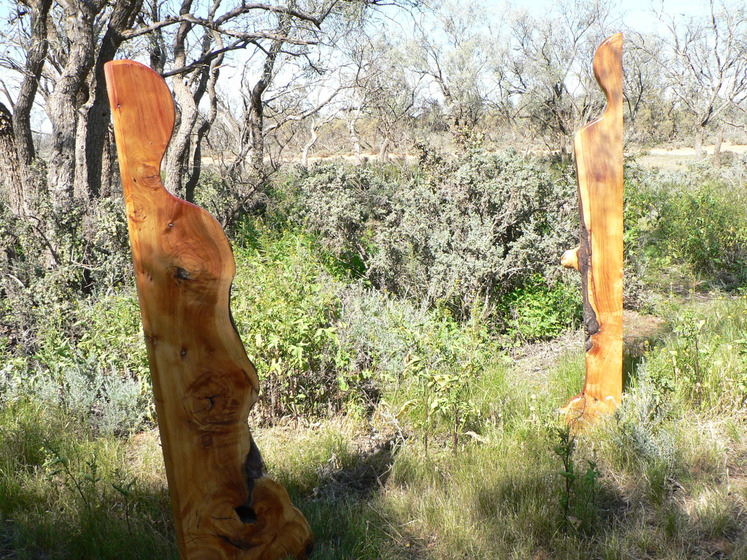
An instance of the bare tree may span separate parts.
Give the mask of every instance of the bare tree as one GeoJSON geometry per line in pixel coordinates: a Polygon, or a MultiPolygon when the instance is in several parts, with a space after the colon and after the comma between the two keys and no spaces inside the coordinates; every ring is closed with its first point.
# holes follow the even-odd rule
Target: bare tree
{"type": "Polygon", "coordinates": [[[304,167],[308,167],[309,163],[309,154],[316,143],[318,139],[318,132],[321,127],[331,122],[335,118],[335,113],[329,113],[321,117],[315,114],[307,118],[309,130],[309,139],[304,143],[301,155],[301,162],[304,167]]]}
{"type": "Polygon", "coordinates": [[[475,2],[448,2],[427,4],[428,9],[415,17],[413,37],[406,50],[410,53],[408,66],[437,87],[443,102],[451,131],[458,136],[464,131],[474,127],[485,110],[486,102],[494,87],[490,79],[490,72],[494,65],[495,48],[500,42],[500,28],[489,28],[484,7],[475,2]]]}
{"type": "Polygon", "coordinates": [[[408,66],[407,44],[395,42],[378,34],[373,37],[361,32],[353,46],[352,53],[354,73],[354,87],[351,91],[354,105],[359,107],[374,119],[379,137],[378,158],[382,163],[386,161],[392,145],[397,143],[395,137],[398,128],[410,128],[414,117],[422,100],[421,84],[424,80],[424,73],[411,70],[408,66]]]}
{"type": "Polygon", "coordinates": [[[251,166],[257,175],[261,176],[264,172],[264,96],[271,83],[276,71],[276,64],[282,51],[285,40],[290,34],[292,22],[290,16],[281,13],[278,17],[276,32],[280,37],[272,41],[269,47],[265,52],[265,56],[260,76],[250,88],[245,109],[245,135],[243,143],[251,146],[251,166]]]}
{"type": "MultiPolygon", "coordinates": [[[[228,175],[239,184],[249,185],[262,180],[265,172],[266,138],[269,132],[281,127],[282,121],[266,125],[267,111],[272,109],[266,97],[280,70],[290,59],[311,58],[310,50],[319,48],[322,25],[340,4],[338,0],[304,4],[291,0],[279,4],[241,3],[221,12],[222,0],[213,0],[206,14],[198,17],[194,0],[183,0],[178,15],[164,17],[157,5],[152,2],[148,11],[151,21],[141,29],[132,31],[133,36],[149,32],[151,60],[163,63],[165,54],[163,31],[171,25],[177,25],[172,41],[173,63],[164,62],[165,75],[171,77],[178,108],[177,128],[165,159],[166,187],[173,192],[181,192],[184,185],[187,198],[192,200],[200,172],[200,161],[202,144],[217,116],[219,108],[217,81],[224,58],[229,52],[241,50],[248,61],[242,73],[242,84],[245,89],[243,113],[237,121],[231,116],[223,121],[230,124],[223,130],[240,132],[233,145],[239,148],[228,169],[228,175]],[[209,110],[205,115],[199,110],[206,93],[209,110]]],[[[284,114],[281,121],[300,120],[304,115],[284,114]]],[[[280,97],[274,90],[273,99],[280,97]]],[[[314,111],[305,111],[306,117],[314,111]]]]}
{"type": "Polygon", "coordinates": [[[34,182],[28,180],[28,168],[35,156],[30,124],[30,115],[38,93],[42,94],[53,130],[48,182],[54,207],[62,207],[71,201],[74,193],[80,200],[88,200],[90,191],[98,194],[100,187],[104,154],[108,154],[106,138],[109,125],[109,114],[103,82],[103,64],[113,58],[123,38],[121,34],[131,23],[134,16],[140,9],[141,0],[119,0],[109,3],[104,0],[89,1],[75,0],[28,0],[23,3],[27,10],[18,14],[15,40],[22,57],[4,60],[2,65],[20,74],[20,84],[13,108],[14,133],[27,197],[34,198],[34,182]]]}
{"type": "Polygon", "coordinates": [[[650,33],[644,35],[633,29],[626,29],[624,33],[625,39],[625,47],[623,51],[624,79],[623,86],[626,142],[634,142],[639,145],[649,142],[662,142],[672,140],[677,133],[676,102],[668,93],[667,83],[662,75],[659,64],[650,51],[661,52],[661,37],[650,33]],[[652,46],[654,49],[644,49],[642,45],[652,46]]]}
{"type": "Polygon", "coordinates": [[[684,110],[692,116],[695,122],[694,143],[697,158],[703,156],[703,143],[710,127],[717,131],[716,143],[718,155],[723,137],[724,124],[723,117],[728,110],[744,102],[747,97],[747,13],[744,3],[730,6],[720,0],[708,0],[708,16],[686,18],[680,15],[666,14],[661,8],[656,13],[667,30],[662,37],[662,48],[643,42],[642,47],[658,62],[660,71],[667,79],[670,93],[684,110]]]}
{"type": "MultiPolygon", "coordinates": [[[[208,12],[206,20],[207,24],[203,27],[199,59],[206,62],[200,65],[193,65],[188,71],[173,74],[172,83],[175,97],[179,110],[179,119],[164,162],[166,188],[174,194],[183,194],[188,201],[194,202],[194,189],[199,179],[201,168],[201,148],[203,139],[211,123],[215,118],[217,107],[215,87],[224,55],[222,35],[211,27],[215,26],[216,13],[222,0],[214,0],[208,12]],[[208,118],[203,118],[194,138],[193,134],[196,124],[201,116],[198,107],[206,91],[209,92],[210,111],[208,118]],[[182,192],[186,178],[186,189],[182,192]]],[[[180,23],[173,40],[174,68],[179,69],[188,68],[187,53],[187,37],[196,25],[185,18],[180,23]]],[[[183,0],[180,10],[182,16],[191,14],[193,0],[183,0]]],[[[157,52],[156,59],[160,56],[160,47],[157,52]]],[[[160,45],[160,42],[154,42],[153,45],[160,45]]]]}
{"type": "Polygon", "coordinates": [[[503,86],[521,104],[520,115],[531,123],[532,130],[558,151],[563,158],[568,158],[570,137],[581,121],[585,122],[592,111],[598,111],[603,100],[595,83],[590,67],[595,48],[607,33],[606,29],[611,10],[608,0],[569,0],[555,4],[551,12],[537,19],[524,12],[517,13],[511,21],[513,51],[508,59],[509,69],[502,70],[500,78],[509,85],[503,86]]]}

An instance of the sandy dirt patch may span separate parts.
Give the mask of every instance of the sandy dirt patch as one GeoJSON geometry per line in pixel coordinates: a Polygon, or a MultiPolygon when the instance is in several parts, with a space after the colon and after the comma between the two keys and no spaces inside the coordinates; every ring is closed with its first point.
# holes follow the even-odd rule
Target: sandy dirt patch
{"type": "MultiPolygon", "coordinates": [[[[659,147],[649,149],[642,155],[638,155],[635,160],[645,167],[671,169],[684,168],[696,162],[695,151],[694,147],[659,147]]],[[[738,157],[747,154],[747,145],[724,143],[721,149],[722,154],[732,153],[738,157]]],[[[714,145],[704,146],[704,151],[708,156],[712,156],[714,152],[714,145]]],[[[636,155],[634,151],[630,155],[636,155]]]]}

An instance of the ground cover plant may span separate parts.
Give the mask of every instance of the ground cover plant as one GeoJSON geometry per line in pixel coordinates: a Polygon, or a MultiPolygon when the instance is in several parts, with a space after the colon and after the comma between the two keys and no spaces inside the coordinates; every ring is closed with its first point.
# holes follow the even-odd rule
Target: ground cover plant
{"type": "MultiPolygon", "coordinates": [[[[232,294],[232,313],[247,350],[259,370],[262,392],[250,422],[270,475],[286,487],[312,525],[317,543],[313,558],[473,559],[500,558],[747,558],[747,298],[744,251],[747,227],[738,167],[663,174],[629,164],[626,189],[626,260],[636,297],[626,297],[626,347],[631,357],[623,403],[616,414],[584,434],[569,431],[556,410],[582,385],[584,368],[578,285],[556,264],[562,251],[575,245],[573,169],[548,161],[509,154],[491,155],[473,149],[458,159],[426,153],[418,166],[405,168],[332,164],[288,170],[272,187],[261,212],[240,219],[230,231],[238,271],[232,294]],[[501,255],[471,247],[497,213],[515,222],[498,236],[501,255]],[[527,192],[543,197],[543,206],[518,213],[527,192]],[[498,256],[513,259],[520,272],[508,274],[498,256]],[[444,239],[425,242],[448,225],[444,239]],[[448,224],[434,218],[440,211],[449,216],[448,224]],[[546,233],[547,245],[533,243],[546,233]]],[[[119,203],[99,208],[100,243],[94,247],[76,245],[84,220],[65,222],[68,256],[88,251],[91,272],[76,266],[57,269],[27,226],[3,215],[2,289],[0,335],[0,558],[177,558],[133,277],[117,263],[127,262],[119,203]]]]}

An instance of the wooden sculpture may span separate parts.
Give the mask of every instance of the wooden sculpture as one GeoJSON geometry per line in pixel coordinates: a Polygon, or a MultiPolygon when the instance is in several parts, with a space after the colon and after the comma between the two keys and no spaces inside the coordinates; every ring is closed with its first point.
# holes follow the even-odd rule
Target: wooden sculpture
{"type": "Polygon", "coordinates": [[[577,132],[574,145],[578,183],[579,205],[581,227],[579,247],[564,254],[561,261],[563,266],[579,270],[582,276],[583,312],[586,337],[586,379],[583,391],[571,399],[564,409],[569,421],[587,421],[614,411],[621,401],[623,349],[622,334],[623,300],[623,157],[622,54],[622,34],[616,34],[603,42],[596,52],[593,63],[595,77],[606,95],[608,106],[603,115],[577,132]]]}
{"type": "Polygon", "coordinates": [[[180,556],[182,560],[205,559],[271,560],[289,557],[304,558],[312,544],[311,530],[304,516],[292,505],[285,489],[263,475],[263,462],[247,425],[248,414],[258,395],[258,378],[233,323],[229,307],[229,294],[236,267],[231,248],[218,222],[204,210],[168,194],[160,180],[160,164],[173,130],[175,114],[171,95],[162,77],[139,63],[123,60],[107,63],[105,70],[120,165],[136,279],[180,556]]]}

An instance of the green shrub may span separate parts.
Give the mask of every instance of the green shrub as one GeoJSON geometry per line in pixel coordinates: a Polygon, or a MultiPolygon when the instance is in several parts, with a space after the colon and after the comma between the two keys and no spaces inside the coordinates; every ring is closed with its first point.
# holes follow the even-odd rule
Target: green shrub
{"type": "Polygon", "coordinates": [[[585,468],[579,464],[574,455],[576,448],[576,437],[569,426],[556,429],[557,439],[553,446],[553,450],[562,463],[560,474],[563,482],[560,500],[563,524],[590,535],[599,521],[599,496],[601,489],[599,481],[601,474],[595,461],[587,459],[585,468]]]}
{"type": "Polygon", "coordinates": [[[640,270],[652,272],[668,268],[672,264],[684,264],[709,284],[734,289],[747,283],[747,207],[741,200],[745,195],[744,188],[731,183],[728,179],[708,169],[692,168],[686,173],[661,173],[630,167],[628,171],[626,186],[625,235],[624,239],[628,261],[640,270]]]}
{"type": "Polygon", "coordinates": [[[515,154],[489,155],[470,149],[456,161],[425,151],[419,166],[411,179],[399,183],[375,167],[332,164],[317,167],[297,176],[297,183],[283,186],[284,201],[293,200],[285,206],[295,221],[319,236],[323,245],[357,275],[365,274],[379,289],[435,307],[448,306],[460,320],[488,300],[495,300],[540,274],[551,284],[558,278],[560,254],[575,244],[577,216],[570,208],[575,202],[575,187],[569,168],[557,171],[515,154]]]}
{"type": "Polygon", "coordinates": [[[111,293],[132,282],[133,277],[125,214],[122,201],[107,199],[101,199],[86,206],[81,204],[53,211],[48,203],[40,202],[38,215],[23,219],[12,216],[7,209],[0,207],[0,299],[4,302],[0,308],[0,336],[5,331],[10,345],[17,356],[29,355],[35,352],[51,317],[64,318],[55,324],[74,341],[83,331],[68,318],[75,310],[77,300],[111,293]]]}
{"type": "Polygon", "coordinates": [[[62,407],[78,418],[85,419],[96,429],[105,433],[124,433],[140,429],[153,420],[153,403],[151,397],[149,372],[141,328],[139,307],[133,293],[125,292],[95,300],[89,299],[47,305],[45,321],[36,333],[36,350],[32,355],[10,358],[0,372],[0,400],[7,401],[27,398],[36,403],[62,407]]]}
{"type": "Polygon", "coordinates": [[[392,193],[392,210],[376,231],[374,242],[377,249],[369,268],[369,277],[387,290],[433,304],[447,305],[460,317],[466,317],[471,310],[486,300],[493,300],[524,284],[537,273],[552,281],[559,275],[558,260],[562,252],[574,245],[577,219],[567,208],[575,190],[568,176],[555,177],[546,169],[528,159],[512,154],[489,155],[470,151],[457,161],[426,166],[415,180],[392,193]]]}
{"type": "Polygon", "coordinates": [[[484,370],[490,355],[489,337],[486,328],[476,319],[468,325],[461,326],[447,313],[441,312],[431,314],[427,323],[419,328],[402,329],[402,337],[408,344],[409,350],[403,361],[400,379],[403,389],[400,399],[407,398],[404,403],[399,402],[400,413],[407,412],[418,430],[423,433],[426,453],[430,436],[440,424],[451,438],[453,453],[457,453],[459,437],[464,430],[478,430],[480,411],[473,397],[477,382],[484,370]]]}
{"type": "Polygon", "coordinates": [[[747,401],[747,340],[744,334],[747,328],[747,297],[743,295],[735,297],[723,297],[713,302],[707,311],[687,307],[683,309],[679,306],[670,311],[671,334],[665,338],[661,346],[653,349],[647,357],[649,374],[660,392],[666,393],[682,407],[715,411],[720,410],[727,412],[741,409],[747,401]]]}
{"type": "Polygon", "coordinates": [[[260,408],[270,416],[322,414],[342,407],[341,385],[337,373],[346,369],[347,357],[339,351],[338,338],[335,323],[339,310],[339,300],[335,293],[336,282],[325,269],[324,263],[317,254],[314,239],[300,232],[271,233],[267,230],[256,229],[250,247],[236,249],[237,271],[233,289],[232,314],[249,356],[257,368],[261,383],[260,408]]]}
{"type": "Polygon", "coordinates": [[[713,278],[727,287],[734,287],[747,281],[747,211],[744,204],[740,204],[733,198],[731,193],[723,192],[727,185],[705,183],[697,191],[683,193],[681,199],[663,208],[661,220],[664,235],[671,240],[676,255],[693,265],[696,271],[713,278]]]}
{"type": "Polygon", "coordinates": [[[229,236],[233,236],[237,227],[241,225],[244,216],[248,213],[260,213],[267,207],[268,199],[265,193],[267,186],[263,181],[256,183],[244,181],[235,177],[231,178],[229,173],[222,173],[217,169],[208,167],[201,170],[200,178],[194,193],[194,203],[209,212],[222,226],[229,236]]]}
{"type": "Polygon", "coordinates": [[[583,320],[580,282],[569,280],[560,281],[550,287],[540,276],[533,276],[525,286],[516,289],[507,294],[502,301],[504,322],[506,322],[507,331],[510,336],[524,340],[550,339],[559,336],[565,329],[578,327],[583,320]]]}

